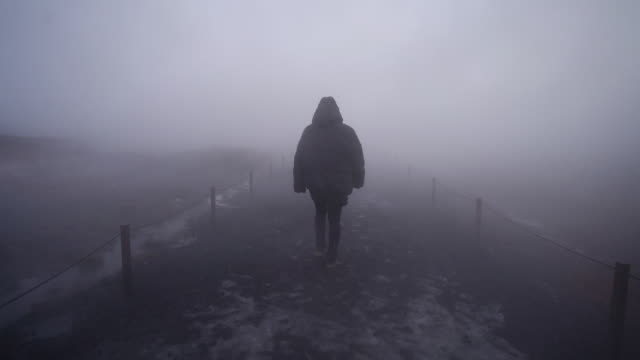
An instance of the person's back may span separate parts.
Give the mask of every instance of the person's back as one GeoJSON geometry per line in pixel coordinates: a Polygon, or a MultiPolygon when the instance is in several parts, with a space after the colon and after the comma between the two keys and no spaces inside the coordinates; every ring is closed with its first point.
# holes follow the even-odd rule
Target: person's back
{"type": "Polygon", "coordinates": [[[315,227],[316,231],[316,247],[319,254],[325,251],[325,223],[328,214],[330,228],[329,237],[329,245],[326,249],[327,263],[335,264],[337,257],[337,248],[340,236],[340,218],[342,206],[346,205],[348,196],[352,193],[353,188],[361,188],[364,183],[364,159],[361,145],[355,131],[344,123],[338,107],[333,97],[323,97],[320,102],[314,114],[311,125],[306,127],[298,144],[294,162],[294,191],[300,193],[304,192],[308,189],[316,207],[315,227]]]}

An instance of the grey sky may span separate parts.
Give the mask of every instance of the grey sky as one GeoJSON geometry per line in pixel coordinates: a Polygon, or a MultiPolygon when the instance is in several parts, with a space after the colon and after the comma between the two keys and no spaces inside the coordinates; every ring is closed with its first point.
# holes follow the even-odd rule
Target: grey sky
{"type": "Polygon", "coordinates": [[[321,96],[334,95],[347,122],[355,127],[368,151],[411,157],[513,161],[543,157],[590,157],[636,151],[635,138],[639,132],[640,56],[640,3],[636,1],[169,1],[3,0],[0,9],[0,131],[80,137],[108,144],[175,148],[226,144],[292,149],[321,96]]]}

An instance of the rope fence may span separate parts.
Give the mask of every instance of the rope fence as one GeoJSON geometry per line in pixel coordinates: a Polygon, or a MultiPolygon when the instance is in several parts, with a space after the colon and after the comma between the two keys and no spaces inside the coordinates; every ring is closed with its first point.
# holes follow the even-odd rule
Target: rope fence
{"type": "MultiPolygon", "coordinates": [[[[81,257],[80,258],[42,280],[33,286],[17,294],[0,304],[0,311],[30,294],[50,282],[58,278],[75,267],[80,265],[96,254],[103,250],[108,246],[112,244],[119,239],[124,240],[122,230],[121,232],[101,243],[81,257]]],[[[216,192],[213,186],[211,191],[197,197],[197,199],[185,206],[164,216],[139,225],[129,230],[127,225],[127,242],[129,241],[128,236],[129,231],[133,232],[137,232],[149,227],[161,224],[181,214],[193,209],[202,203],[205,198],[210,197],[212,214],[215,210],[216,192]]],[[[253,173],[250,173],[250,190],[253,191],[253,173]]],[[[229,186],[222,190],[226,192],[235,186],[229,186]]],[[[126,256],[130,257],[130,254],[123,254],[123,260],[126,256]]],[[[125,282],[130,281],[125,278],[125,282]]]]}
{"type": "Polygon", "coordinates": [[[115,236],[104,242],[74,262],[55,273],[46,278],[35,285],[19,294],[18,294],[6,301],[0,305],[0,310],[6,307],[31,293],[46,284],[62,275],[74,267],[79,265],[86,261],[90,257],[102,250],[119,238],[120,234],[115,235],[115,236]]]}
{"type": "MultiPolygon", "coordinates": [[[[547,236],[543,235],[518,221],[507,214],[494,205],[485,205],[485,207],[496,215],[518,228],[541,240],[547,241],[555,246],[572,254],[602,266],[611,270],[615,270],[615,265],[586,254],[578,250],[572,248],[562,242],[547,236]]],[[[437,187],[445,189],[448,192],[462,198],[470,201],[474,201],[481,198],[470,193],[461,191],[454,188],[441,182],[436,180],[437,187]]],[[[640,281],[640,276],[633,274],[629,274],[630,278],[640,281]]],[[[486,200],[482,200],[484,204],[486,204],[486,200]]]]}
{"type": "MultiPolygon", "coordinates": [[[[565,251],[582,259],[603,267],[614,272],[613,289],[609,306],[610,308],[610,318],[609,323],[611,359],[617,360],[621,358],[622,353],[626,312],[629,288],[629,279],[640,281],[640,276],[630,272],[630,265],[617,262],[613,265],[603,260],[574,249],[562,242],[539,233],[530,227],[523,224],[507,214],[495,206],[486,206],[487,209],[507,222],[519,229],[538,239],[549,243],[565,251]]],[[[433,206],[436,207],[437,192],[437,188],[442,188],[446,191],[464,199],[475,202],[476,220],[476,231],[479,236],[482,225],[482,214],[483,200],[481,197],[462,191],[456,189],[440,182],[433,178],[432,181],[432,198],[433,206]]]]}
{"type": "Polygon", "coordinates": [[[492,206],[487,206],[487,209],[500,217],[507,222],[513,225],[523,231],[539,239],[550,243],[561,249],[566,251],[572,254],[612,270],[616,268],[614,265],[583,253],[564,244],[559,241],[543,235],[527,226],[510,217],[498,209],[492,206]]]}

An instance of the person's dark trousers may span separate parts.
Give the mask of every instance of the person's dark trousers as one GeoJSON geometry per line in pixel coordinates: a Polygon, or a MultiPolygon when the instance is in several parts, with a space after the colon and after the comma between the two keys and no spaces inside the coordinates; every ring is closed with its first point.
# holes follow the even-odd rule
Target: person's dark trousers
{"type": "Polygon", "coordinates": [[[340,221],[342,208],[343,204],[339,201],[331,201],[331,199],[315,197],[314,202],[316,210],[315,221],[316,248],[321,251],[325,250],[325,230],[327,216],[329,221],[329,245],[326,249],[327,262],[334,262],[337,257],[337,250],[340,239],[341,227],[340,221]]]}

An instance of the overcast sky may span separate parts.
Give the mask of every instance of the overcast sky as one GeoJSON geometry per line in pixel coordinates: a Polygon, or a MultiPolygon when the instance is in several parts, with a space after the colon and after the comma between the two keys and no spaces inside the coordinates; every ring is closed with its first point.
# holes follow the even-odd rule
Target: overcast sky
{"type": "Polygon", "coordinates": [[[522,159],[546,157],[577,158],[634,153],[640,128],[640,1],[478,1],[173,1],[1,0],[0,13],[0,132],[78,137],[103,144],[152,146],[169,148],[229,145],[293,148],[304,126],[309,123],[320,96],[334,95],[346,121],[358,131],[366,151],[392,153],[407,157],[522,159]]]}

